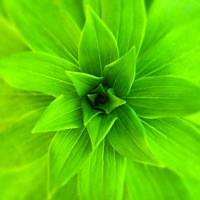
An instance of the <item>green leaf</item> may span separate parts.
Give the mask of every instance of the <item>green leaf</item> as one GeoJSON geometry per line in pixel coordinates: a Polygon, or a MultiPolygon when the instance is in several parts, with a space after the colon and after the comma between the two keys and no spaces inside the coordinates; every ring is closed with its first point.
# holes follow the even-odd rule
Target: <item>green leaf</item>
{"type": "Polygon", "coordinates": [[[50,95],[57,96],[61,94],[66,93],[69,91],[74,91],[74,87],[69,79],[65,74],[65,70],[78,71],[77,67],[69,62],[63,59],[58,58],[42,53],[30,52],[21,53],[17,54],[4,58],[0,59],[0,75],[8,82],[13,86],[19,89],[35,91],[42,92],[50,95]]]}
{"type": "Polygon", "coordinates": [[[138,164],[130,161],[127,162],[126,175],[126,191],[124,199],[129,200],[141,200],[158,199],[167,200],[171,199],[176,200],[180,200],[182,199],[187,200],[191,199],[188,193],[188,190],[183,181],[178,175],[166,168],[160,168],[147,165],[138,164]]]}
{"type": "Polygon", "coordinates": [[[153,118],[168,117],[184,115],[190,114],[196,112],[200,110],[200,103],[199,99],[200,93],[200,89],[199,85],[193,83],[185,79],[167,76],[160,76],[158,77],[150,77],[136,80],[133,84],[132,89],[129,95],[125,99],[129,105],[133,108],[138,115],[145,118],[153,118]]]}
{"type": "Polygon", "coordinates": [[[89,200],[99,199],[106,200],[121,200],[123,192],[124,181],[125,169],[125,159],[121,156],[111,147],[109,143],[102,142],[98,147],[84,167],[81,171],[79,175],[79,184],[80,192],[82,199],[89,200]]]}
{"type": "Polygon", "coordinates": [[[111,87],[113,87],[117,96],[122,97],[127,95],[130,91],[135,77],[136,63],[136,58],[135,47],[133,47],[127,54],[119,59],[108,65],[104,68],[104,74],[106,83],[111,87]]]}
{"type": "Polygon", "coordinates": [[[54,100],[54,98],[50,96],[45,95],[41,93],[31,92],[21,91],[13,88],[0,79],[0,123],[2,123],[2,126],[7,125],[5,124],[12,125],[12,122],[17,120],[27,114],[35,110],[35,109],[44,108],[52,101],[54,100]]]}
{"type": "Polygon", "coordinates": [[[79,128],[82,124],[82,115],[81,104],[80,100],[75,93],[67,93],[69,94],[62,95],[60,96],[51,103],[46,109],[35,126],[33,130],[33,133],[43,132],[54,131],[58,131],[66,129],[79,128]]]}
{"type": "MultiPolygon", "coordinates": [[[[189,27],[193,20],[199,20],[200,5],[198,0],[185,0],[181,1],[177,0],[154,0],[148,12],[147,25],[146,29],[145,38],[142,45],[141,54],[148,51],[153,51],[152,47],[161,39],[172,30],[174,30],[183,26],[189,27]]],[[[189,37],[184,38],[187,39],[182,43],[183,47],[186,44],[190,44],[186,41],[193,39],[195,39],[194,40],[198,38],[198,33],[193,38],[191,34],[188,34],[191,36],[189,37]]],[[[189,31],[193,32],[193,29],[188,28],[188,32],[189,31]]],[[[185,31],[181,32],[184,36],[185,32],[185,31]]],[[[171,50],[174,51],[174,47],[172,47],[171,50]]],[[[170,51],[166,52],[170,53],[170,51]]],[[[155,52],[154,57],[156,54],[155,52]]]]}
{"type": "Polygon", "coordinates": [[[101,2],[98,0],[83,0],[82,3],[83,1],[84,11],[86,14],[88,7],[91,7],[94,11],[100,18],[101,14],[101,8],[102,10],[101,6],[101,2]]]}
{"type": "Polygon", "coordinates": [[[77,175],[75,175],[72,179],[68,180],[70,181],[62,187],[60,188],[55,192],[51,198],[51,200],[63,200],[64,197],[68,198],[66,199],[80,200],[79,194],[78,192],[77,175]]]}
{"type": "Polygon", "coordinates": [[[30,199],[32,200],[47,199],[47,189],[46,191],[47,184],[46,179],[47,181],[47,160],[46,156],[43,156],[43,157],[30,165],[18,170],[1,173],[0,174],[0,182],[1,188],[0,186],[1,199],[4,200],[15,200],[13,199],[20,200],[30,199]]]}
{"type": "Polygon", "coordinates": [[[146,17],[144,1],[142,0],[128,0],[124,1],[118,0],[112,0],[109,4],[106,0],[102,0],[102,18],[103,20],[108,26],[112,31],[115,36],[118,42],[119,52],[120,52],[120,56],[122,56],[128,52],[133,46],[136,46],[136,53],[137,55],[139,51],[143,40],[146,24],[146,17]]]}
{"type": "Polygon", "coordinates": [[[69,13],[79,26],[82,31],[83,26],[85,22],[85,18],[84,13],[83,4],[82,0],[75,0],[77,1],[71,0],[56,0],[56,2],[58,2],[61,7],[62,8],[67,9],[65,10],[69,13]]]}
{"type": "Polygon", "coordinates": [[[93,148],[94,148],[99,145],[99,144],[106,136],[109,132],[113,125],[117,119],[116,115],[112,114],[106,115],[108,114],[100,114],[98,115],[93,117],[87,125],[87,128],[89,135],[90,136],[93,148]]]}
{"type": "Polygon", "coordinates": [[[195,68],[197,72],[200,69],[194,65],[198,65],[199,61],[200,45],[200,37],[197,36],[200,30],[200,19],[192,21],[189,25],[186,24],[169,32],[157,42],[155,40],[151,47],[142,55],[138,61],[137,66],[137,78],[148,76],[153,76],[175,74],[182,76],[185,72],[185,75],[190,74],[191,69],[195,68]],[[190,35],[190,37],[187,36],[190,35]]]}
{"type": "Polygon", "coordinates": [[[0,153],[1,160],[0,165],[0,170],[5,170],[15,169],[26,166],[39,158],[47,153],[50,142],[54,135],[54,133],[50,133],[41,135],[35,135],[31,134],[31,130],[40,116],[44,109],[42,107],[41,109],[33,110],[25,115],[19,119],[14,123],[9,123],[9,127],[5,127],[3,131],[1,131],[0,138],[0,144],[1,148],[0,153]]]}
{"type": "Polygon", "coordinates": [[[187,122],[183,120],[174,118],[168,119],[162,119],[146,120],[148,119],[143,120],[144,125],[146,129],[147,136],[148,142],[152,149],[155,155],[160,159],[170,168],[176,171],[190,177],[199,179],[200,175],[200,157],[199,159],[200,151],[200,131],[193,126],[187,122]]]}
{"type": "Polygon", "coordinates": [[[51,194],[52,194],[60,187],[67,183],[83,166],[90,156],[92,151],[91,146],[90,140],[87,132],[85,128],[81,128],[79,129],[74,129],[62,131],[58,132],[52,141],[49,152],[49,170],[50,186],[51,194]]]}
{"type": "Polygon", "coordinates": [[[84,5],[90,5],[95,11],[102,19],[112,32],[116,39],[118,43],[120,57],[127,53],[133,46],[136,46],[136,54],[138,54],[141,45],[143,40],[145,28],[146,26],[146,19],[145,6],[143,0],[128,0],[124,1],[118,0],[110,0],[109,3],[105,0],[86,0],[84,5]]]}
{"type": "Polygon", "coordinates": [[[80,72],[74,72],[66,71],[67,76],[69,77],[76,89],[80,97],[82,97],[86,95],[93,90],[103,81],[103,77],[98,77],[88,74],[80,72]]]}
{"type": "Polygon", "coordinates": [[[115,39],[111,32],[102,21],[95,13],[90,7],[87,7],[86,23],[82,33],[79,49],[79,63],[81,68],[83,72],[91,74],[97,76],[102,76],[102,72],[104,67],[118,58],[118,53],[117,44],[115,39]]]}
{"type": "Polygon", "coordinates": [[[200,128],[200,112],[187,116],[186,117],[187,120],[195,124],[200,128]]]}
{"type": "Polygon", "coordinates": [[[152,164],[160,165],[156,160],[155,156],[152,154],[146,141],[145,134],[145,130],[140,120],[137,116],[135,112],[127,105],[124,105],[119,108],[116,109],[117,117],[118,115],[118,120],[115,122],[108,135],[109,140],[112,146],[122,155],[126,157],[134,160],[137,162],[152,164]]]}
{"type": "Polygon", "coordinates": [[[190,199],[199,199],[200,197],[199,189],[200,187],[200,182],[199,180],[191,179],[186,179],[185,182],[188,189],[190,193],[190,197],[191,195],[190,199]]]}
{"type": "Polygon", "coordinates": [[[81,31],[73,20],[71,16],[53,4],[53,1],[43,0],[44,1],[36,0],[31,3],[25,0],[17,0],[19,1],[11,0],[6,0],[5,2],[7,9],[13,20],[30,45],[34,50],[40,51],[47,52],[51,54],[65,58],[72,62],[77,64],[78,52],[78,45],[80,37],[81,31]]]}
{"type": "Polygon", "coordinates": [[[96,116],[101,113],[102,113],[102,111],[95,109],[91,106],[89,100],[85,99],[82,101],[83,116],[84,126],[88,126],[86,125],[96,116]]]}
{"type": "Polygon", "coordinates": [[[18,32],[14,27],[14,26],[1,16],[0,17],[0,53],[0,57],[7,56],[13,53],[20,52],[26,50],[28,50],[28,48],[24,43],[18,32]]]}
{"type": "Polygon", "coordinates": [[[111,87],[109,90],[108,88],[107,95],[109,100],[108,100],[105,104],[98,106],[95,107],[103,110],[104,110],[106,114],[110,114],[115,108],[119,107],[127,102],[122,99],[118,98],[115,94],[113,89],[111,87]]]}

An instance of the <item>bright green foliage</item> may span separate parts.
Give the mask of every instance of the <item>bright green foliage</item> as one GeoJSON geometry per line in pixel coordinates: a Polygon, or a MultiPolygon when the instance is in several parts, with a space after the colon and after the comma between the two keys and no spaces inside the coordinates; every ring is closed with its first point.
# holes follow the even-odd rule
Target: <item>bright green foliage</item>
{"type": "Polygon", "coordinates": [[[66,71],[66,73],[72,82],[74,86],[75,87],[77,92],[80,97],[87,95],[88,93],[94,89],[102,82],[103,78],[101,77],[96,77],[92,75],[86,74],[87,73],[74,72],[66,71]]]}
{"type": "Polygon", "coordinates": [[[78,71],[78,68],[74,65],[65,60],[51,56],[41,53],[29,52],[17,54],[11,57],[7,57],[1,60],[0,67],[0,73],[3,78],[16,88],[26,90],[36,91],[55,96],[65,93],[68,91],[73,91],[74,87],[71,82],[65,74],[65,70],[69,69],[73,71],[78,71]],[[53,67],[54,71],[51,71],[53,67]]]}
{"type": "Polygon", "coordinates": [[[54,131],[58,131],[68,129],[78,128],[80,127],[82,122],[81,113],[81,104],[79,99],[76,94],[72,93],[68,93],[60,96],[49,105],[40,118],[33,130],[33,133],[40,132],[54,131]]]}
{"type": "Polygon", "coordinates": [[[28,50],[28,47],[22,42],[22,38],[20,36],[18,32],[13,25],[12,25],[5,19],[0,15],[0,51],[0,56],[6,56],[11,54],[14,52],[18,52],[26,50],[28,50]]]}
{"type": "Polygon", "coordinates": [[[135,77],[135,74],[136,64],[135,45],[126,55],[114,62],[106,66],[103,73],[106,78],[106,83],[111,87],[113,87],[116,93],[119,97],[123,97],[127,95],[130,91],[135,77]]]}
{"type": "Polygon", "coordinates": [[[94,12],[90,7],[87,7],[86,14],[87,12],[87,18],[85,26],[82,33],[79,49],[79,60],[80,68],[81,68],[83,72],[91,74],[97,76],[101,76],[104,67],[118,58],[118,54],[117,43],[115,39],[110,31],[94,12]]]}
{"type": "Polygon", "coordinates": [[[99,146],[94,152],[92,156],[80,173],[79,181],[80,185],[80,193],[83,199],[89,200],[90,199],[102,199],[118,200],[122,198],[123,192],[123,188],[125,172],[125,159],[121,156],[106,142],[102,142],[99,146]]]}
{"type": "Polygon", "coordinates": [[[77,64],[78,52],[78,47],[77,45],[79,41],[81,32],[71,16],[64,11],[55,5],[49,4],[49,0],[35,0],[33,7],[33,2],[22,0],[17,1],[13,0],[4,1],[8,10],[17,26],[26,39],[31,48],[35,50],[49,53],[53,55],[59,56],[63,58],[68,58],[68,60],[72,62],[77,64]],[[39,31],[34,31],[37,29],[39,31]]]}
{"type": "Polygon", "coordinates": [[[149,148],[147,143],[146,142],[145,134],[145,130],[140,120],[137,116],[135,112],[127,105],[125,105],[118,109],[116,111],[118,118],[116,122],[113,126],[109,134],[109,140],[115,149],[121,154],[125,156],[138,162],[154,164],[156,162],[154,157],[149,148]],[[123,140],[121,139],[123,136],[123,140]]]}
{"type": "Polygon", "coordinates": [[[187,200],[191,199],[187,191],[186,187],[179,176],[168,169],[164,168],[157,168],[153,166],[146,165],[142,165],[134,162],[129,161],[128,163],[127,161],[126,186],[126,191],[124,199],[133,200],[138,200],[143,199],[141,200],[158,199],[169,199],[173,198],[175,200],[180,200],[182,199],[187,200]]]}
{"type": "Polygon", "coordinates": [[[155,77],[151,77],[139,79],[134,82],[132,89],[130,93],[126,99],[127,103],[136,111],[139,116],[147,118],[151,118],[168,117],[184,115],[192,113],[196,111],[200,108],[200,103],[199,99],[200,93],[200,86],[191,82],[190,81],[174,77],[166,76],[157,76],[155,77]]]}
{"type": "Polygon", "coordinates": [[[190,124],[180,119],[157,119],[155,120],[144,120],[144,124],[147,132],[147,138],[153,150],[158,157],[162,160],[171,168],[179,172],[191,177],[195,178],[200,179],[199,174],[200,176],[200,160],[199,156],[200,152],[200,145],[199,141],[200,131],[190,124]],[[156,145],[157,141],[159,141],[160,146],[156,145]],[[184,164],[180,165],[180,162],[184,164]]]}
{"type": "Polygon", "coordinates": [[[200,91],[200,0],[75,0],[0,0],[0,139],[0,199],[5,200],[72,200],[170,200],[195,200],[200,199],[200,91]]]}
{"type": "Polygon", "coordinates": [[[85,128],[82,128],[78,129],[73,129],[65,131],[58,132],[52,141],[49,151],[49,159],[50,187],[50,191],[53,193],[57,189],[62,186],[75,174],[79,171],[90,156],[92,151],[91,150],[91,144],[87,132],[85,128]]]}
{"type": "Polygon", "coordinates": [[[93,118],[87,125],[87,129],[90,136],[93,147],[96,147],[105,137],[109,132],[113,125],[117,119],[117,118],[114,114],[106,115],[105,115],[101,114],[103,115],[98,115],[93,118]]]}

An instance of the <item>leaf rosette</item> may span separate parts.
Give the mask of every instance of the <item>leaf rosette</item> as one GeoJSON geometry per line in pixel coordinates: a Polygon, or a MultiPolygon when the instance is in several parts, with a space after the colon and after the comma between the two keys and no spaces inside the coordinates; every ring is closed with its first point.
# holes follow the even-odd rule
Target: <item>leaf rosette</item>
{"type": "MultiPolygon", "coordinates": [[[[200,30],[198,13],[200,9],[200,5],[195,0],[181,2],[177,0],[171,1],[171,7],[166,0],[157,1],[130,0],[126,1],[114,0],[108,3],[104,0],[96,1],[47,1],[6,0],[4,6],[14,23],[15,27],[5,18],[1,17],[4,27],[2,35],[11,31],[11,49],[8,53],[4,50],[7,44],[0,51],[0,75],[11,87],[1,80],[1,87],[8,91],[1,94],[2,101],[1,105],[7,107],[2,111],[3,132],[0,137],[5,143],[2,148],[2,157],[5,152],[10,153],[7,146],[14,145],[18,156],[12,156],[8,159],[3,159],[2,167],[11,169],[21,167],[33,162],[32,166],[37,168],[38,164],[47,162],[45,156],[48,151],[48,199],[60,199],[62,195],[69,198],[80,198],[70,193],[66,188],[72,188],[77,196],[77,186],[82,200],[97,199],[101,200],[128,199],[148,199],[150,193],[153,200],[159,198],[155,188],[150,188],[153,182],[159,183],[158,177],[162,177],[163,185],[158,187],[162,194],[166,189],[174,192],[178,200],[181,196],[180,190],[188,200],[188,192],[183,183],[185,179],[199,180],[200,167],[200,135],[199,126],[191,120],[200,109],[200,96],[199,69],[188,63],[192,60],[194,64],[199,63],[200,37],[195,34],[200,30]],[[149,178],[145,183],[148,190],[147,194],[139,195],[139,191],[143,192],[141,178],[149,178]],[[191,9],[192,13],[186,17],[185,10],[189,5],[196,5],[191,9]],[[8,118],[7,110],[9,106],[13,107],[13,111],[8,118]],[[160,13],[159,8],[163,11],[162,20],[159,20],[160,13]],[[24,105],[20,108],[15,105],[21,105],[23,100],[24,105]],[[169,20],[170,24],[162,25],[169,20]],[[184,23],[180,20],[180,16],[184,19],[184,23]],[[192,38],[186,38],[189,33],[192,38]],[[13,94],[14,102],[10,100],[13,94]],[[17,160],[21,154],[21,161],[17,160]]],[[[164,193],[164,200],[170,196],[164,193]]]]}

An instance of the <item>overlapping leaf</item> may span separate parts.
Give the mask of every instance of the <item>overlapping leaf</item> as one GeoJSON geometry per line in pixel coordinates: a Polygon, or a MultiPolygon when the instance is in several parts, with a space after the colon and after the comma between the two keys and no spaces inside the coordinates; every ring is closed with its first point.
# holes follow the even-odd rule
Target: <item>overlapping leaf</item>
{"type": "Polygon", "coordinates": [[[147,137],[149,144],[154,152],[166,165],[179,173],[181,173],[188,177],[199,179],[200,171],[200,157],[199,159],[200,151],[200,142],[199,144],[200,136],[200,131],[190,124],[180,119],[173,118],[171,119],[160,119],[150,120],[144,119],[144,125],[146,129],[147,137]]]}
{"type": "Polygon", "coordinates": [[[85,128],[82,128],[78,129],[74,129],[62,131],[58,132],[54,138],[51,144],[49,152],[49,163],[50,189],[51,194],[52,194],[60,187],[67,183],[83,166],[90,156],[92,151],[89,136],[85,128]]]}
{"type": "Polygon", "coordinates": [[[127,189],[125,193],[124,199],[129,200],[140,200],[159,199],[166,200],[170,199],[179,200],[183,199],[185,200],[189,200],[190,198],[187,187],[185,185],[183,181],[178,175],[166,168],[160,168],[147,165],[138,164],[133,162],[128,161],[127,163],[126,174],[126,187],[127,189]]]}
{"type": "Polygon", "coordinates": [[[199,111],[200,107],[200,103],[199,99],[200,93],[200,89],[199,85],[193,83],[187,80],[179,78],[173,77],[161,76],[156,77],[151,77],[139,79],[134,82],[132,89],[128,97],[125,99],[130,106],[135,110],[138,115],[147,118],[155,118],[164,117],[177,116],[189,114],[199,111]]]}
{"type": "Polygon", "coordinates": [[[105,143],[101,143],[93,154],[90,160],[86,163],[85,167],[81,171],[79,177],[79,185],[81,197],[86,200],[92,200],[96,199],[107,200],[121,200],[123,194],[123,190],[125,170],[125,159],[121,156],[111,147],[109,143],[105,143]]]}
{"type": "Polygon", "coordinates": [[[105,115],[107,114],[100,114],[98,115],[93,117],[87,125],[87,129],[91,139],[92,144],[94,148],[102,141],[109,132],[113,125],[117,119],[117,116],[113,114],[105,115]]]}
{"type": "Polygon", "coordinates": [[[71,0],[55,0],[53,1],[57,2],[60,7],[66,9],[66,10],[71,16],[74,20],[79,26],[81,30],[85,22],[85,19],[83,5],[83,1],[81,0],[75,0],[77,1],[71,0]]]}
{"type": "Polygon", "coordinates": [[[195,20],[191,21],[189,25],[185,25],[175,29],[169,32],[150,48],[148,50],[138,61],[137,68],[137,78],[147,76],[163,75],[174,74],[181,76],[191,75],[191,69],[193,73],[194,69],[199,74],[199,68],[197,67],[199,62],[200,42],[200,38],[195,36],[200,32],[200,19],[195,20]]]}
{"type": "Polygon", "coordinates": [[[130,91],[131,89],[131,87],[135,78],[136,64],[136,60],[135,45],[126,55],[114,62],[106,66],[103,73],[107,84],[115,89],[115,93],[120,97],[126,96],[130,91]]]}
{"type": "Polygon", "coordinates": [[[54,196],[51,196],[51,200],[63,200],[63,197],[67,197],[68,199],[79,200],[80,200],[80,195],[78,193],[77,179],[78,179],[76,174],[69,182],[59,189],[52,195],[54,196]]]}
{"type": "Polygon", "coordinates": [[[74,87],[69,79],[65,74],[65,70],[78,71],[77,67],[71,63],[63,59],[57,58],[53,56],[47,54],[34,52],[26,52],[24,53],[16,54],[9,57],[4,58],[0,59],[0,76],[1,76],[12,85],[18,89],[36,91],[41,92],[55,96],[58,96],[69,91],[74,91],[74,87]]]}
{"type": "Polygon", "coordinates": [[[109,140],[112,145],[118,152],[124,156],[134,160],[138,162],[145,163],[156,164],[160,165],[160,164],[156,159],[150,150],[146,141],[145,136],[145,130],[140,120],[134,111],[127,105],[124,105],[117,109],[116,110],[116,114],[117,112],[118,119],[113,126],[108,135],[109,139],[109,140]]]}
{"type": "Polygon", "coordinates": [[[0,139],[0,145],[1,147],[0,152],[1,162],[0,169],[9,170],[9,169],[18,168],[26,165],[36,160],[47,153],[49,145],[51,140],[54,135],[54,133],[50,133],[41,135],[33,135],[32,136],[31,131],[36,122],[40,116],[44,109],[40,109],[31,112],[27,114],[22,118],[16,122],[12,124],[10,122],[10,127],[6,128],[2,131],[1,130],[0,139]]]}
{"type": "Polygon", "coordinates": [[[14,27],[14,26],[1,16],[0,17],[0,53],[0,57],[6,56],[11,54],[14,53],[26,50],[28,50],[28,48],[22,40],[18,32],[14,27]]]}
{"type": "Polygon", "coordinates": [[[109,3],[105,0],[85,0],[85,5],[90,5],[101,18],[110,29],[114,35],[118,43],[119,50],[120,56],[123,56],[129,50],[134,46],[136,46],[136,52],[138,53],[143,40],[146,23],[146,17],[144,1],[142,0],[128,0],[124,1],[118,0],[110,0],[109,3]]]}
{"type": "Polygon", "coordinates": [[[88,99],[84,99],[82,103],[83,115],[83,120],[84,126],[88,126],[87,125],[93,118],[101,113],[102,113],[102,111],[94,109],[90,104],[89,100],[88,99]]]}
{"type": "MultiPolygon", "coordinates": [[[[145,34],[145,39],[144,39],[141,51],[142,54],[148,50],[153,52],[153,49],[151,49],[160,39],[164,38],[164,36],[177,28],[178,28],[185,25],[189,27],[193,20],[199,20],[199,14],[200,8],[199,1],[197,0],[182,0],[184,1],[176,0],[154,0],[148,12],[147,21],[147,26],[145,34]]],[[[188,44],[187,39],[196,39],[199,37],[195,36],[194,38],[192,37],[187,37],[183,45],[188,44]]],[[[187,29],[193,32],[195,28],[193,25],[193,29],[187,29]]]]}
{"type": "Polygon", "coordinates": [[[7,123],[8,124],[19,119],[20,118],[24,115],[26,115],[36,109],[42,108],[48,106],[54,99],[53,97],[45,95],[40,93],[32,92],[26,92],[15,89],[10,86],[0,79],[0,120],[3,127],[3,123],[7,123]]]}
{"type": "Polygon", "coordinates": [[[6,0],[5,4],[13,20],[23,35],[25,36],[26,40],[34,50],[46,52],[65,58],[74,63],[77,64],[78,52],[78,45],[81,33],[78,27],[71,16],[64,12],[53,4],[53,1],[49,2],[48,0],[36,0],[32,1],[20,0],[17,1],[13,0],[6,0]]]}
{"type": "Polygon", "coordinates": [[[86,73],[74,72],[66,71],[66,73],[72,82],[76,89],[76,90],[80,97],[82,97],[86,95],[96,88],[102,81],[103,79],[103,77],[97,77],[86,73]]]}
{"type": "Polygon", "coordinates": [[[62,95],[60,96],[49,105],[44,112],[37,123],[33,130],[33,133],[41,132],[56,131],[68,129],[77,128],[81,127],[82,123],[82,117],[81,104],[80,100],[75,93],[67,93],[69,94],[62,95]]]}
{"type": "Polygon", "coordinates": [[[82,33],[82,35],[79,48],[79,60],[80,66],[83,72],[91,74],[97,76],[102,76],[102,72],[104,67],[118,58],[118,53],[117,44],[115,39],[112,33],[90,7],[87,7],[87,13],[86,23],[82,33]]]}

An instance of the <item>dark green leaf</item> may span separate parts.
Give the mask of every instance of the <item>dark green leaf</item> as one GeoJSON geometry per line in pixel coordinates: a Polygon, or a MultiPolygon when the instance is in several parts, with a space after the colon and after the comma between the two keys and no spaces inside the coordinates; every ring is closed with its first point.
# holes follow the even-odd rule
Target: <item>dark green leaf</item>
{"type": "Polygon", "coordinates": [[[76,89],[80,97],[82,97],[86,95],[93,90],[103,81],[103,77],[97,77],[89,74],[78,72],[74,72],[66,71],[67,76],[69,77],[76,89]]]}
{"type": "Polygon", "coordinates": [[[85,99],[84,99],[82,103],[83,115],[84,126],[88,126],[86,125],[96,116],[101,113],[102,113],[102,111],[94,109],[90,104],[89,100],[85,99]]]}
{"type": "Polygon", "coordinates": [[[5,2],[10,15],[23,35],[24,35],[27,41],[34,50],[46,52],[55,55],[65,58],[72,62],[77,64],[78,52],[78,45],[80,37],[81,32],[71,16],[53,4],[53,1],[45,0],[36,0],[31,3],[26,0],[17,0],[19,1],[11,0],[6,0],[5,2]]]}
{"type": "Polygon", "coordinates": [[[108,114],[99,114],[91,119],[89,123],[87,124],[87,128],[89,135],[91,139],[92,144],[94,148],[104,139],[109,132],[113,125],[117,119],[116,115],[112,114],[106,115],[108,114]]]}
{"type": "Polygon", "coordinates": [[[82,115],[81,104],[80,100],[75,93],[67,93],[69,94],[62,95],[60,96],[51,103],[44,112],[37,123],[33,130],[33,133],[41,132],[56,131],[68,129],[77,128],[81,127],[82,123],[82,115]]]}
{"type": "Polygon", "coordinates": [[[59,96],[61,94],[66,93],[69,91],[74,91],[74,87],[69,79],[65,74],[65,70],[78,71],[77,67],[66,60],[54,57],[47,54],[42,53],[30,52],[25,52],[27,53],[22,53],[0,59],[0,75],[13,86],[19,89],[35,91],[41,92],[55,96],[59,96]]]}
{"type": "Polygon", "coordinates": [[[75,129],[67,130],[60,132],[58,132],[52,141],[49,152],[49,167],[50,189],[52,194],[60,187],[67,183],[83,166],[90,156],[92,151],[89,136],[85,128],[80,128],[82,129],[75,129]]]}
{"type": "Polygon", "coordinates": [[[109,89],[108,89],[107,93],[108,101],[105,101],[107,102],[101,105],[95,107],[102,110],[105,110],[103,111],[107,114],[110,114],[115,108],[119,107],[127,102],[122,99],[118,98],[115,94],[113,89],[111,88],[109,89]]]}
{"type": "Polygon", "coordinates": [[[146,141],[145,134],[145,130],[140,120],[137,116],[135,112],[127,105],[124,105],[119,108],[116,109],[116,114],[117,112],[118,119],[113,126],[108,134],[109,140],[113,147],[121,154],[126,157],[142,163],[159,164],[156,160],[154,156],[151,152],[146,141]]]}
{"type": "Polygon", "coordinates": [[[173,116],[177,116],[189,114],[196,112],[200,110],[200,103],[199,99],[200,95],[200,86],[189,81],[185,79],[167,76],[161,76],[157,77],[151,77],[139,79],[134,82],[132,89],[128,97],[125,99],[129,105],[133,108],[138,115],[145,118],[156,118],[173,116]]]}
{"type": "Polygon", "coordinates": [[[133,47],[126,55],[112,63],[106,66],[103,73],[106,78],[106,82],[109,86],[114,88],[116,95],[120,97],[126,96],[130,91],[135,77],[136,63],[136,58],[135,47],[133,47]]]}
{"type": "Polygon", "coordinates": [[[200,152],[200,131],[190,124],[185,121],[180,119],[173,118],[171,119],[159,119],[149,120],[145,119],[143,122],[146,129],[147,137],[150,146],[151,146],[152,150],[156,156],[160,159],[170,168],[174,170],[187,176],[199,179],[200,171],[200,156],[199,158],[200,152]]]}
{"type": "Polygon", "coordinates": [[[95,13],[90,7],[87,7],[86,23],[82,33],[82,35],[79,48],[79,60],[80,66],[83,72],[91,74],[97,76],[102,76],[102,72],[104,67],[118,58],[118,54],[117,43],[114,37],[111,32],[102,21],[95,13]]]}
{"type": "Polygon", "coordinates": [[[90,160],[86,163],[85,167],[81,171],[79,177],[79,184],[81,197],[84,199],[89,200],[99,199],[104,200],[121,200],[123,192],[124,181],[125,169],[125,159],[121,156],[111,147],[109,143],[102,142],[93,154],[90,160]]]}

